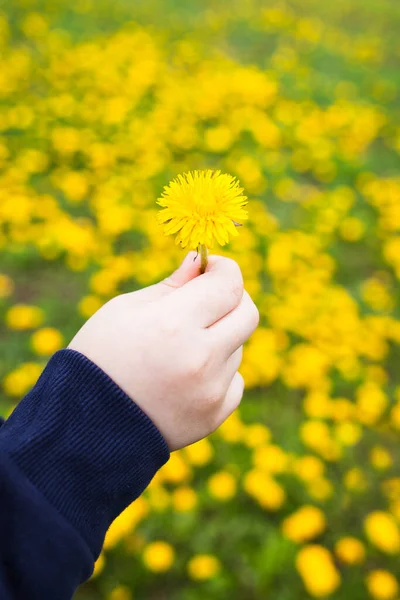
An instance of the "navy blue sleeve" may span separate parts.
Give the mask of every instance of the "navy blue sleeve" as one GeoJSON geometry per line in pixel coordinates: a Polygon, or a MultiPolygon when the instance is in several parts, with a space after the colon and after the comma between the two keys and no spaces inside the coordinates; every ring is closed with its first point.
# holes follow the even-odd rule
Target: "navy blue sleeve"
{"type": "Polygon", "coordinates": [[[8,600],[70,600],[76,588],[91,575],[94,563],[100,552],[107,529],[115,518],[143,492],[156,472],[169,458],[168,446],[157,428],[138,406],[100,369],[84,356],[72,350],[62,350],[52,357],[35,387],[20,403],[0,428],[0,599],[8,600]]]}

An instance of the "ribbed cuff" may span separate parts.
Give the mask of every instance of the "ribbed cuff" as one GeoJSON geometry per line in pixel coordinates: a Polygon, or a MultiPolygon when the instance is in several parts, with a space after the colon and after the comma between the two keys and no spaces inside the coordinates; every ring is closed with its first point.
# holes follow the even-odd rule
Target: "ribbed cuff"
{"type": "Polygon", "coordinates": [[[70,350],[61,350],[52,357],[33,390],[23,399],[0,429],[0,448],[7,452],[28,478],[66,519],[81,533],[95,556],[99,555],[106,531],[114,519],[143,492],[157,471],[169,459],[169,450],[165,440],[149,418],[101,369],[80,353],[70,350]]]}

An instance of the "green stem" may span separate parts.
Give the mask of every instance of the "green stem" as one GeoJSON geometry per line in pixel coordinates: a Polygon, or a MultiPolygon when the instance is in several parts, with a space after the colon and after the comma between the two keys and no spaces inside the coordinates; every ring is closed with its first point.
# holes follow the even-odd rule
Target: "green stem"
{"type": "Polygon", "coordinates": [[[200,270],[201,274],[205,273],[206,268],[208,263],[208,257],[207,248],[204,244],[200,244],[200,248],[201,262],[200,270]]]}

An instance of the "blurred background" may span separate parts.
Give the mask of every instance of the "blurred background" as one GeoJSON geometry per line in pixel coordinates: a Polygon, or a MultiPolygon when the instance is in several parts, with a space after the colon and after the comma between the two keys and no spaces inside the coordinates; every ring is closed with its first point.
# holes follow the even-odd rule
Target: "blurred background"
{"type": "Polygon", "coordinates": [[[113,295],[155,283],[175,268],[184,255],[156,222],[156,200],[171,178],[190,169],[220,169],[238,177],[249,198],[249,221],[223,253],[236,259],[243,270],[246,286],[260,308],[261,325],[246,347],[242,370],[247,389],[240,409],[210,438],[172,455],[144,495],[120,516],[109,531],[92,579],[76,594],[77,600],[267,600],[305,600],[310,598],[398,600],[400,579],[400,183],[399,168],[400,4],[395,0],[273,0],[75,0],[2,0],[0,10],[0,411],[5,417],[33,385],[51,354],[67,344],[81,324],[113,295]]]}

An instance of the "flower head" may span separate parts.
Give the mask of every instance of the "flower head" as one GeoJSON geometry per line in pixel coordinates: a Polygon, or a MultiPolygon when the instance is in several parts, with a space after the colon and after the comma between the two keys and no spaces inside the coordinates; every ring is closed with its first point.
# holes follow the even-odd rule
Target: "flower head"
{"type": "Polygon", "coordinates": [[[399,586],[397,580],[393,574],[383,569],[377,569],[379,570],[374,570],[369,573],[366,579],[367,588],[371,597],[377,600],[393,600],[396,598],[399,591],[399,586]]]}
{"type": "Polygon", "coordinates": [[[220,245],[224,245],[229,241],[229,237],[238,235],[236,226],[241,225],[243,220],[247,219],[247,212],[244,207],[247,203],[247,198],[242,195],[243,189],[239,187],[239,182],[231,175],[223,174],[219,171],[195,171],[180,175],[165,187],[161,197],[156,201],[163,208],[158,215],[159,222],[164,225],[164,235],[177,234],[175,243],[195,249],[201,244],[211,248],[215,239],[220,245]]]}
{"type": "Polygon", "coordinates": [[[326,529],[326,519],[324,513],[317,507],[311,505],[307,505],[302,507],[284,520],[282,526],[282,530],[285,537],[297,543],[305,542],[314,538],[321,534],[326,529]]]}
{"type": "Polygon", "coordinates": [[[172,546],[166,542],[162,541],[155,541],[146,546],[143,553],[143,560],[148,569],[154,572],[164,572],[170,570],[175,558],[175,552],[172,546]]]}
{"type": "Polygon", "coordinates": [[[364,546],[361,541],[356,538],[349,536],[340,538],[335,546],[335,552],[337,556],[342,562],[350,565],[354,565],[362,563],[365,559],[365,550],[364,546]]]}
{"type": "Polygon", "coordinates": [[[325,548],[319,545],[309,545],[303,547],[296,556],[296,568],[300,575],[307,590],[312,597],[325,597],[331,594],[337,589],[340,584],[340,575],[334,563],[330,552],[325,548]]]}
{"type": "Polygon", "coordinates": [[[219,560],[214,556],[205,554],[200,554],[195,556],[189,561],[188,566],[188,571],[191,578],[195,580],[205,580],[210,579],[216,576],[221,569],[221,564],[219,560]]]}

